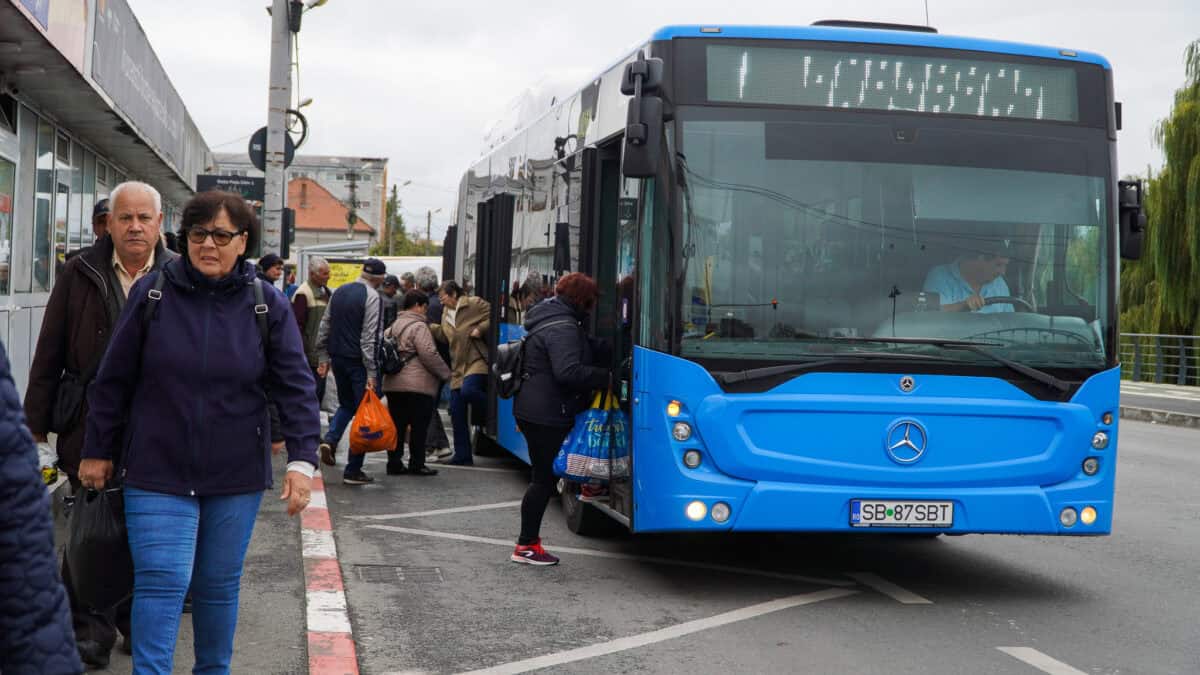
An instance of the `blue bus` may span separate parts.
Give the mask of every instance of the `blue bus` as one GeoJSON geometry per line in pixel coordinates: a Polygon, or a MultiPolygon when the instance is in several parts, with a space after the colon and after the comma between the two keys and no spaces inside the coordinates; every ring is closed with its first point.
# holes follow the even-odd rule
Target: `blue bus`
{"type": "MultiPolygon", "coordinates": [[[[1112,525],[1119,408],[1117,304],[1119,258],[1138,258],[1145,226],[1140,184],[1117,181],[1115,143],[1121,117],[1108,61],[1083,51],[942,35],[928,27],[827,20],[807,27],[667,26],[589,82],[557,98],[526,99],[520,120],[495,132],[484,155],[463,175],[445,269],[492,305],[491,345],[520,337],[523,312],[568,271],[594,275],[603,294],[589,330],[614,344],[614,391],[628,420],[629,469],[613,476],[603,499],[581,503],[576,485],[565,485],[562,502],[571,530],[587,534],[618,522],[634,532],[680,531],[864,532],[923,535],[976,533],[1109,534],[1112,525]]],[[[493,384],[488,409],[475,411],[476,444],[494,445],[529,461],[508,400],[497,398],[493,384]]]]}

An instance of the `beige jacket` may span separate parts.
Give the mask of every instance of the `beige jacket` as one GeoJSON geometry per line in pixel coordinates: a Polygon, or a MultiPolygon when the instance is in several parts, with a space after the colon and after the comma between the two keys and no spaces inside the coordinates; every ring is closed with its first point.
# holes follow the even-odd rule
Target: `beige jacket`
{"type": "Polygon", "coordinates": [[[490,329],[490,304],[481,297],[464,295],[460,297],[455,312],[449,313],[444,311],[442,324],[430,326],[435,339],[449,344],[452,364],[451,389],[461,389],[463,378],[469,375],[487,375],[489,371],[488,358],[488,346],[483,339],[469,337],[473,329],[478,328],[481,335],[486,336],[490,329]]]}
{"type": "Polygon", "coordinates": [[[436,396],[442,382],[451,377],[451,372],[437,351],[431,332],[423,316],[411,311],[402,311],[394,322],[385,332],[385,336],[397,340],[397,346],[402,354],[416,353],[416,358],[412,358],[399,373],[383,376],[383,392],[410,392],[436,396]]]}

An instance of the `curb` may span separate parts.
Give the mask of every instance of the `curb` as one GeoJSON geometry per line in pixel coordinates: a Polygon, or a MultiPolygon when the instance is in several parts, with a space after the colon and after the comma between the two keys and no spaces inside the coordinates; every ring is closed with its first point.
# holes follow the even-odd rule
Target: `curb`
{"type": "Polygon", "coordinates": [[[1120,406],[1120,415],[1124,419],[1154,423],[1187,428],[1200,429],[1200,415],[1196,415],[1184,413],[1146,408],[1120,406]]]}
{"type": "Polygon", "coordinates": [[[301,536],[304,567],[308,658],[310,675],[358,675],[357,655],[345,597],[343,580],[332,530],[332,521],[328,510],[322,475],[319,470],[313,478],[310,504],[301,514],[301,536]]]}

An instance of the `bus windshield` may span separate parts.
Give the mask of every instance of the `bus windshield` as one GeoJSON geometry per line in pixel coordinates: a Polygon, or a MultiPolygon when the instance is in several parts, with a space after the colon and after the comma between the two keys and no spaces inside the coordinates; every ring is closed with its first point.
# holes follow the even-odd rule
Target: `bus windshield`
{"type": "MultiPolygon", "coordinates": [[[[825,113],[682,108],[677,167],[683,207],[681,324],[683,357],[789,361],[878,346],[844,338],[901,337],[980,341],[1002,356],[1031,366],[1100,369],[1107,363],[1104,339],[1112,312],[1108,278],[1107,148],[1102,132],[1032,131],[1029,125],[958,120],[917,121],[867,113],[825,113]]],[[[887,349],[983,363],[987,357],[918,341],[897,342],[887,349]]]]}

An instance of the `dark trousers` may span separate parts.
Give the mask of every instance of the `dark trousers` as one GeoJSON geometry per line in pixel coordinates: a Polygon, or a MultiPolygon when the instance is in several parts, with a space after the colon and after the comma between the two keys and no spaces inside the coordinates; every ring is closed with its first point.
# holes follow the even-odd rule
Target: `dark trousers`
{"type": "Polygon", "coordinates": [[[454,434],[454,453],[451,463],[470,463],[474,460],[471,445],[471,423],[469,406],[482,406],[486,404],[487,396],[487,375],[477,374],[464,377],[460,388],[452,390],[449,410],[451,416],[454,434]]]}
{"type": "Polygon", "coordinates": [[[435,398],[433,414],[431,416],[426,438],[426,449],[438,449],[450,447],[450,442],[445,430],[444,424],[441,416],[438,410],[442,392],[447,392],[448,399],[448,385],[443,384],[439,396],[435,398]]]}
{"type": "MultiPolygon", "coordinates": [[[[132,597],[126,599],[110,610],[103,612],[93,612],[83,606],[77,599],[66,558],[64,554],[61,570],[62,581],[69,600],[72,613],[72,622],[77,642],[95,641],[106,651],[111,651],[116,642],[118,630],[127,637],[131,636],[130,621],[132,606],[132,597]]],[[[82,488],[76,476],[68,475],[73,493],[77,495],[81,493],[82,488]]]]}
{"type": "Polygon", "coordinates": [[[531,466],[531,481],[523,498],[521,508],[521,527],[518,545],[529,545],[539,539],[541,523],[548,503],[555,493],[558,480],[553,471],[553,462],[564,440],[571,431],[571,427],[552,427],[535,424],[522,420],[518,420],[519,427],[527,442],[531,466]]]}
{"type": "MultiPolygon", "coordinates": [[[[347,426],[351,423],[364,394],[367,380],[367,371],[360,359],[355,359],[332,356],[332,368],[337,388],[339,407],[331,419],[325,439],[335,450],[347,426]]],[[[350,453],[344,472],[344,476],[351,476],[361,471],[366,455],[350,453]]]]}
{"type": "Polygon", "coordinates": [[[324,401],[326,390],[326,378],[319,375],[317,367],[311,368],[316,387],[316,396],[319,410],[324,401]]]}
{"type": "Polygon", "coordinates": [[[397,441],[396,448],[388,452],[388,470],[399,470],[403,468],[402,460],[404,451],[406,429],[412,427],[409,433],[410,469],[419,469],[425,467],[425,454],[426,434],[429,427],[429,419],[434,414],[436,402],[435,397],[413,392],[388,392],[386,397],[390,413],[397,430],[397,441]]]}

